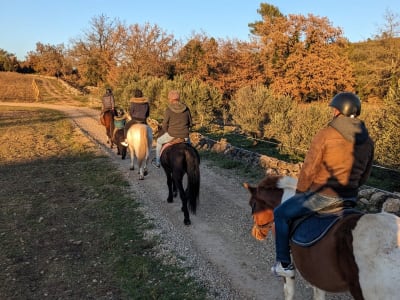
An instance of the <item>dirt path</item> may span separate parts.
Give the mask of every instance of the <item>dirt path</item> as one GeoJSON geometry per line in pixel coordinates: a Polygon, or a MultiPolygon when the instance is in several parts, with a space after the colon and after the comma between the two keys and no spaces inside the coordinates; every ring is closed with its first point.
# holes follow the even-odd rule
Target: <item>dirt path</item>
{"type": "MultiPolygon", "coordinates": [[[[242,183],[245,179],[232,176],[232,172],[215,168],[206,161],[201,162],[201,182],[200,201],[197,216],[191,216],[192,226],[183,226],[183,215],[180,209],[180,199],[171,204],[166,203],[167,193],[166,178],[162,169],[157,169],[151,166],[145,180],[139,181],[137,171],[129,171],[129,159],[123,160],[117,155],[115,149],[111,150],[106,143],[105,128],[98,124],[98,111],[87,108],[62,105],[15,103],[7,103],[13,106],[37,106],[60,110],[67,114],[76,125],[108,154],[130,183],[133,197],[142,203],[147,215],[153,219],[156,226],[154,232],[162,237],[161,251],[165,251],[184,258],[183,264],[191,268],[190,273],[207,283],[208,287],[215,291],[216,299],[222,299],[222,295],[228,295],[226,299],[283,299],[282,280],[271,275],[270,268],[274,259],[274,246],[271,238],[263,242],[256,241],[250,234],[252,223],[250,212],[247,202],[249,193],[242,187],[242,183]]],[[[312,290],[302,280],[298,280],[295,299],[312,299],[312,290]]],[[[327,299],[352,299],[346,295],[328,295],[327,299]]],[[[7,105],[4,101],[1,105],[7,105]]]]}

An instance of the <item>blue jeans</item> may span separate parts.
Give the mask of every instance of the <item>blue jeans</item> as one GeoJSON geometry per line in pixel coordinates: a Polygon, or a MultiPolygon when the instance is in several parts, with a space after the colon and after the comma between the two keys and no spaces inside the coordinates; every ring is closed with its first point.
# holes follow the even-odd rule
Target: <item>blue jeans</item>
{"type": "MultiPolygon", "coordinates": [[[[156,150],[156,163],[159,164],[160,162],[160,155],[163,144],[167,143],[173,140],[175,137],[170,136],[167,131],[164,134],[157,139],[156,150]]],[[[189,138],[185,138],[185,140],[189,143],[190,143],[190,139],[189,138]]]]}
{"type": "Polygon", "coordinates": [[[303,193],[297,194],[290,198],[274,209],[275,234],[276,256],[276,260],[285,263],[291,263],[289,240],[289,223],[294,219],[316,211],[339,202],[342,202],[344,199],[336,197],[328,197],[315,193],[303,193]]]}

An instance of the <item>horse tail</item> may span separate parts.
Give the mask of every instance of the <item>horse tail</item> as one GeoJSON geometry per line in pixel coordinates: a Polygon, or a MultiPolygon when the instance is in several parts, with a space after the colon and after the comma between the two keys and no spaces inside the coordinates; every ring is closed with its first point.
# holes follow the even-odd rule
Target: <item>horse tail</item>
{"type": "Polygon", "coordinates": [[[185,150],[185,154],[187,169],[187,180],[188,184],[187,186],[186,195],[189,200],[188,204],[190,211],[195,215],[197,207],[199,201],[200,181],[200,158],[197,150],[190,145],[188,145],[185,150]]]}
{"type": "Polygon", "coordinates": [[[139,130],[139,138],[135,139],[134,146],[135,144],[135,151],[139,166],[139,167],[142,166],[143,161],[151,154],[148,151],[148,143],[147,126],[141,124],[138,126],[139,130]]]}

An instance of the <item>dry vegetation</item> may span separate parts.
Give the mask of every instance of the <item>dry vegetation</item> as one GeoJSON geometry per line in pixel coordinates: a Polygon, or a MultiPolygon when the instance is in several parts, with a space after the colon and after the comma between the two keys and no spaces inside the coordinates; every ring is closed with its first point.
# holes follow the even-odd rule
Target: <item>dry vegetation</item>
{"type": "Polygon", "coordinates": [[[26,75],[22,76],[20,74],[13,72],[1,72],[0,81],[1,90],[0,93],[0,101],[16,101],[20,102],[22,101],[31,102],[35,101],[35,97],[34,92],[32,86],[32,82],[35,77],[32,75],[26,75]]]}

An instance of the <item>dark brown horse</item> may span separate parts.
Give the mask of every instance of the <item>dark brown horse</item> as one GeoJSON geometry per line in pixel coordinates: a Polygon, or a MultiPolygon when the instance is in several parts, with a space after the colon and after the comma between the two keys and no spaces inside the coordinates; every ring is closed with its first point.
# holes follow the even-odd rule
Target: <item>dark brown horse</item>
{"type": "MultiPolygon", "coordinates": [[[[383,212],[375,214],[348,214],[343,216],[329,229],[324,237],[310,246],[300,246],[291,240],[290,246],[292,255],[296,268],[300,273],[314,288],[314,299],[325,299],[325,291],[334,293],[349,291],[355,300],[368,299],[400,299],[397,285],[400,281],[400,218],[393,214],[383,212]]],[[[295,194],[297,179],[286,176],[269,176],[264,179],[255,187],[244,182],[244,186],[251,194],[249,203],[252,208],[252,212],[254,223],[252,234],[258,239],[264,239],[273,227],[273,209],[295,194]]],[[[294,293],[294,278],[285,278],[284,289],[285,299],[293,299],[294,293]]]]}
{"type": "Polygon", "coordinates": [[[175,196],[176,198],[178,191],[182,202],[182,210],[184,214],[184,224],[189,225],[191,224],[188,207],[193,214],[195,214],[198,203],[200,184],[200,171],[199,166],[200,162],[200,158],[199,154],[195,148],[186,142],[183,142],[165,146],[164,145],[160,158],[161,165],[166,173],[168,189],[169,192],[167,202],[172,203],[175,196]],[[185,173],[187,176],[187,186],[184,188],[183,180],[185,173]]]}
{"type": "Polygon", "coordinates": [[[114,132],[111,140],[113,141],[111,142],[117,146],[117,155],[121,155],[121,159],[125,159],[126,157],[127,151],[127,147],[122,145],[121,142],[123,142],[125,140],[124,135],[124,129],[114,129],[114,132]]]}
{"type": "Polygon", "coordinates": [[[101,124],[106,127],[107,143],[110,143],[110,147],[113,148],[112,134],[114,129],[114,111],[112,110],[106,110],[100,118],[101,124]]]}

